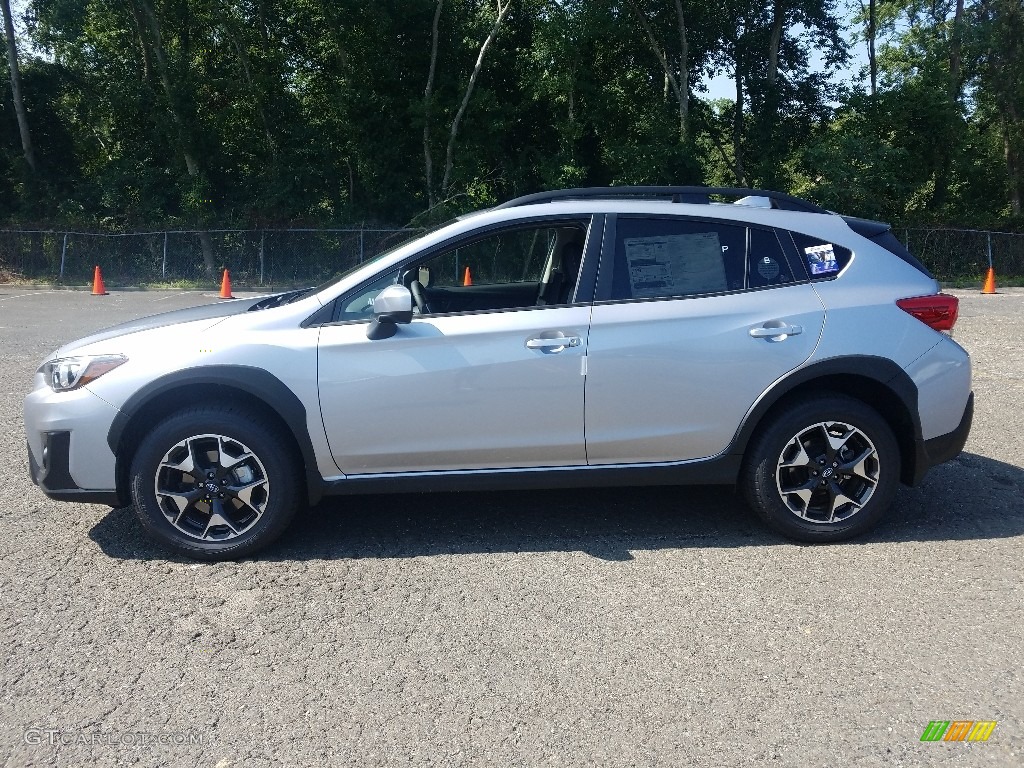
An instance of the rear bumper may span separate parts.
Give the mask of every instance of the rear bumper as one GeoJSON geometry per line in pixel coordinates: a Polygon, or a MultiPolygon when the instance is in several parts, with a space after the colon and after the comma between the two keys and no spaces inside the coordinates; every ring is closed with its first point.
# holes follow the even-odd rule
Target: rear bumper
{"type": "Polygon", "coordinates": [[[27,446],[30,476],[34,483],[49,497],[56,500],[103,504],[113,507],[123,506],[115,490],[89,490],[81,489],[72,478],[69,470],[70,442],[71,433],[67,431],[42,432],[42,447],[40,461],[36,460],[31,445],[27,446]]]}
{"type": "Polygon", "coordinates": [[[965,446],[972,425],[974,408],[974,395],[972,391],[969,396],[959,424],[952,432],[931,439],[918,441],[916,447],[915,468],[911,485],[919,484],[928,470],[932,467],[950,460],[959,454],[965,446]]]}

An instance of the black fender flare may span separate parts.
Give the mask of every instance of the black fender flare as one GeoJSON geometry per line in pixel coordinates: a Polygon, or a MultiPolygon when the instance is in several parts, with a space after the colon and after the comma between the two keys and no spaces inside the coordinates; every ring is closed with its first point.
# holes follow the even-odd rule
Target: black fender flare
{"type": "MultiPolygon", "coordinates": [[[[865,355],[857,355],[825,359],[792,371],[774,384],[748,412],[737,431],[727,452],[736,455],[743,455],[751,438],[767,413],[782,399],[801,386],[817,380],[830,379],[834,382],[845,376],[853,376],[870,380],[884,387],[896,395],[913,428],[913,446],[922,444],[922,433],[918,403],[918,388],[904,369],[890,359],[865,355]]],[[[915,461],[913,452],[908,458],[915,461]]],[[[868,401],[869,405],[879,406],[868,401]]]]}
{"type": "Polygon", "coordinates": [[[323,480],[317,468],[315,453],[308,430],[306,409],[295,393],[276,377],[264,369],[250,366],[234,365],[211,365],[180,370],[158,378],[138,390],[121,406],[108,431],[107,442],[116,457],[119,446],[132,420],[137,413],[161,397],[181,387],[199,385],[224,386],[243,391],[260,401],[284,422],[301,450],[310,504],[315,504],[323,495],[323,480]]]}

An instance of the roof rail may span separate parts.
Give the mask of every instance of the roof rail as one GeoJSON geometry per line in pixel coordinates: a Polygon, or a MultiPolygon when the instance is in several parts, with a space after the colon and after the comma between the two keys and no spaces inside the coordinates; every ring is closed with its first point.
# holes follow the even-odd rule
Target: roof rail
{"type": "Polygon", "coordinates": [[[603,199],[620,199],[624,198],[647,199],[667,198],[676,203],[711,204],[711,196],[760,197],[770,199],[773,208],[816,213],[830,213],[824,209],[808,201],[778,192],[741,188],[694,186],[611,186],[568,189],[537,193],[516,198],[496,206],[496,210],[566,200],[603,199]]]}

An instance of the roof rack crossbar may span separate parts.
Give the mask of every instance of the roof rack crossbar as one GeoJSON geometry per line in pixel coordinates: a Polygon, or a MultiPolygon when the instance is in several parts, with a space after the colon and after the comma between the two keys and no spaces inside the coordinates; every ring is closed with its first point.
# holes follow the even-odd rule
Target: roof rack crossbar
{"type": "Polygon", "coordinates": [[[829,213],[826,210],[808,201],[778,192],[744,188],[693,186],[612,186],[568,189],[537,193],[516,198],[499,205],[495,209],[502,209],[553,202],[563,200],[606,199],[622,199],[626,198],[647,199],[667,198],[674,203],[711,204],[711,196],[747,197],[747,196],[769,198],[773,208],[816,213],[829,213]]]}

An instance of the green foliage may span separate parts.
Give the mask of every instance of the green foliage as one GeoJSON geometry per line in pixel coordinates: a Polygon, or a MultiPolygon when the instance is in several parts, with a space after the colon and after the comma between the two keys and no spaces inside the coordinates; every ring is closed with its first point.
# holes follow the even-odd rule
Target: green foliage
{"type": "Polygon", "coordinates": [[[10,225],[38,223],[100,228],[224,225],[248,227],[369,222],[423,224],[539,189],[581,185],[671,183],[748,184],[793,191],[845,212],[906,222],[954,222],[1014,227],[1024,189],[1024,15],[1019,0],[966,0],[963,19],[956,20],[956,0],[877,0],[880,88],[873,97],[856,86],[840,92],[826,74],[849,61],[839,9],[829,0],[631,0],[516,0],[488,50],[454,140],[448,187],[440,189],[450,134],[482,44],[497,18],[494,0],[442,0],[431,98],[425,99],[436,0],[28,0],[28,39],[19,40],[23,91],[38,162],[33,173],[23,155],[7,78],[0,124],[0,218],[10,225]],[[702,95],[702,80],[720,73],[739,79],[742,100],[711,102],[702,95]],[[690,75],[685,106],[671,85],[690,75]],[[426,153],[432,158],[433,180],[428,191],[426,153]],[[431,192],[445,198],[431,209],[431,192]]]}

